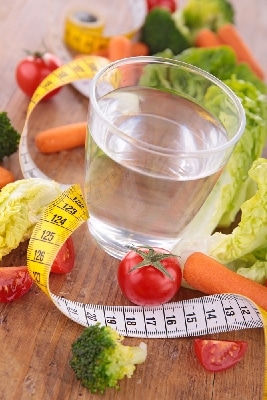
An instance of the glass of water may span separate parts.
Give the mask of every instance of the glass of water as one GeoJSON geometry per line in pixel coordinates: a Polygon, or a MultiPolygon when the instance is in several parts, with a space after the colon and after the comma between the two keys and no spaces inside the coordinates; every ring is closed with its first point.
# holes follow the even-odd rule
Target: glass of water
{"type": "Polygon", "coordinates": [[[245,127],[245,115],[241,103],[233,92],[220,81],[208,73],[190,65],[178,61],[149,56],[124,59],[110,64],[99,71],[92,81],[90,88],[90,102],[86,148],[85,195],[89,211],[89,230],[98,243],[108,253],[117,258],[122,258],[129,249],[127,246],[148,246],[159,247],[170,250],[177,244],[184,230],[203,204],[219,177],[245,127]]]}

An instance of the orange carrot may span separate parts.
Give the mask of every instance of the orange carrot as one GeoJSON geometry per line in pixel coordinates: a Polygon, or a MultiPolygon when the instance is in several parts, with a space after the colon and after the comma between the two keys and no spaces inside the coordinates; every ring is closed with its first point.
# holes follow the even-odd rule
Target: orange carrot
{"type": "Polygon", "coordinates": [[[145,56],[149,55],[149,48],[145,43],[141,42],[132,42],[131,45],[131,56],[145,56]]]}
{"type": "Polygon", "coordinates": [[[77,147],[84,146],[85,142],[86,132],[87,126],[86,122],[79,122],[81,123],[76,123],[57,127],[42,131],[37,134],[35,138],[35,142],[36,146],[40,152],[45,153],[52,153],[70,149],[77,147]]]}
{"type": "MultiPolygon", "coordinates": [[[[107,58],[111,61],[116,61],[123,58],[129,57],[140,56],[144,56],[149,55],[149,48],[145,43],[141,42],[133,42],[126,37],[122,36],[113,36],[110,40],[108,46],[105,48],[101,48],[89,54],[91,55],[95,55],[107,58]]],[[[84,57],[87,54],[78,54],[74,56],[74,60],[75,59],[84,57]]]]}
{"type": "Polygon", "coordinates": [[[207,28],[202,28],[197,34],[195,40],[195,45],[198,47],[214,47],[222,45],[222,42],[216,33],[211,30],[207,28]]]}
{"type": "Polygon", "coordinates": [[[236,54],[239,62],[246,62],[259,78],[263,80],[265,75],[262,68],[257,61],[239,33],[236,28],[233,24],[228,23],[223,25],[218,29],[217,34],[220,39],[223,43],[232,47],[236,54]]]}
{"type": "Polygon", "coordinates": [[[10,183],[15,181],[15,178],[11,171],[5,168],[0,166],[0,189],[1,189],[6,185],[10,183]]]}
{"type": "Polygon", "coordinates": [[[95,52],[90,53],[90,55],[94,55],[103,57],[108,58],[109,58],[109,52],[107,47],[105,48],[101,48],[97,50],[93,51],[95,52]]]}
{"type": "Polygon", "coordinates": [[[192,287],[208,295],[228,293],[240,294],[250,299],[265,310],[267,310],[267,287],[255,282],[232,271],[212,258],[200,252],[195,252],[188,257],[184,265],[183,276],[186,282],[192,287]]]}
{"type": "Polygon", "coordinates": [[[124,58],[130,57],[131,55],[131,40],[124,36],[114,36],[109,40],[108,47],[108,57],[110,61],[115,61],[124,58]]]}

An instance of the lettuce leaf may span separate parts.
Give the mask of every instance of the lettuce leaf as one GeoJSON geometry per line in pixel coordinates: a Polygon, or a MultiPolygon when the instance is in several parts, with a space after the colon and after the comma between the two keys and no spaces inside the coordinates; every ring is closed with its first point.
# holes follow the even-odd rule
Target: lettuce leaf
{"type": "Polygon", "coordinates": [[[242,204],[241,209],[241,219],[237,227],[233,230],[231,234],[223,234],[218,232],[213,235],[216,239],[213,243],[209,251],[210,255],[219,261],[225,264],[236,260],[258,250],[267,248],[267,244],[266,240],[267,236],[267,159],[259,158],[253,163],[248,175],[257,183],[257,190],[254,196],[253,196],[242,204]]]}
{"type": "Polygon", "coordinates": [[[53,181],[36,178],[30,178],[28,179],[18,180],[5,186],[0,192],[0,260],[14,249],[18,247],[20,243],[30,238],[31,234],[36,223],[40,218],[44,208],[46,206],[56,198],[62,191],[59,184],[53,181]]]}
{"type": "MultiPolygon", "coordinates": [[[[190,48],[175,57],[169,48],[157,55],[163,57],[176,59],[196,66],[209,72],[224,82],[239,98],[244,108],[246,116],[246,127],[243,135],[237,144],[222,174],[200,210],[184,231],[182,238],[177,244],[172,251],[181,257],[181,266],[191,252],[200,251],[211,256],[234,271],[258,282],[263,283],[267,280],[267,160],[261,157],[267,139],[267,85],[256,76],[246,64],[238,64],[233,50],[225,45],[217,48],[202,49],[198,48],[190,48]],[[241,218],[237,227],[232,231],[233,223],[241,213],[241,218]]],[[[179,74],[171,75],[165,72],[163,77],[159,71],[153,71],[153,84],[170,88],[178,88],[180,84],[179,74]]],[[[190,82],[190,90],[194,90],[198,96],[216,107],[216,93],[201,93],[201,88],[198,81],[190,82]]],[[[151,71],[146,69],[144,78],[149,83],[151,76],[151,71]]]]}
{"type": "MultiPolygon", "coordinates": [[[[191,232],[194,236],[195,227],[198,226],[198,231],[202,231],[203,235],[210,235],[217,227],[224,228],[231,226],[237,215],[243,202],[255,193],[256,185],[247,174],[254,160],[261,156],[267,137],[267,103],[266,98],[267,86],[250,69],[247,65],[238,64],[233,50],[227,46],[221,46],[217,48],[189,48],[176,56],[168,49],[156,55],[163,57],[176,59],[196,66],[212,74],[221,80],[234,91],[239,98],[244,108],[246,116],[246,125],[244,133],[234,150],[220,178],[197,216],[191,232]]],[[[155,87],[179,90],[184,84],[184,80],[179,74],[179,70],[171,73],[166,67],[160,69],[154,66],[148,67],[141,78],[142,83],[155,87]]],[[[189,81],[186,91],[194,97],[197,97],[199,101],[213,103],[216,110],[216,93],[209,94],[201,81],[197,78],[189,81]]]]}
{"type": "Polygon", "coordinates": [[[242,204],[240,221],[236,227],[229,233],[216,232],[211,235],[207,235],[203,234],[203,230],[198,228],[197,220],[192,221],[181,241],[176,246],[173,252],[181,256],[182,266],[189,254],[196,251],[200,251],[207,254],[237,273],[261,283],[265,283],[267,279],[267,159],[263,158],[257,158],[249,171],[249,176],[255,183],[257,189],[254,195],[242,204]],[[194,227],[197,229],[194,233],[194,227]]]}

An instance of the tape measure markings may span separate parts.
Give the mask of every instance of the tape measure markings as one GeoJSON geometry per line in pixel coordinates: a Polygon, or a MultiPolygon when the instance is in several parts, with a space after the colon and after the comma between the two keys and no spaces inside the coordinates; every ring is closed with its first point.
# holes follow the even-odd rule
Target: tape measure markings
{"type": "MultiPolygon", "coordinates": [[[[55,295],[51,296],[56,305],[71,319],[85,326],[93,322],[97,322],[117,328],[121,334],[129,336],[164,337],[177,337],[226,331],[236,329],[263,327],[260,311],[249,300],[240,296],[228,294],[210,296],[173,303],[168,303],[159,307],[117,306],[104,306],[86,305],[61,298],[55,295]]],[[[28,261],[29,271],[36,283],[49,288],[49,277],[50,267],[58,251],[59,245],[63,244],[67,237],[84,222],[89,218],[79,185],[73,185],[46,208],[41,219],[37,224],[32,235],[28,249],[28,261]]]]}
{"type": "Polygon", "coordinates": [[[37,284],[46,289],[46,293],[50,296],[49,287],[49,275],[52,263],[60,247],[76,228],[88,219],[88,213],[82,198],[80,189],[78,185],[73,185],[55,199],[53,203],[48,206],[44,211],[43,215],[36,225],[29,243],[27,257],[31,267],[30,274],[37,284]],[[56,214],[57,209],[61,211],[56,214]]]}
{"type": "Polygon", "coordinates": [[[36,90],[31,99],[28,110],[27,117],[28,118],[33,109],[40,100],[49,92],[62,86],[73,82],[74,81],[84,79],[92,79],[96,72],[102,67],[108,64],[110,62],[106,58],[98,56],[86,56],[79,59],[75,59],[66,64],[61,66],[55,70],[45,78],[36,90]]]}
{"type": "Polygon", "coordinates": [[[263,326],[261,315],[249,300],[235,295],[228,294],[208,296],[190,300],[186,300],[175,303],[168,303],[164,305],[156,307],[126,306],[106,306],[90,304],[85,304],[74,301],[52,294],[52,298],[57,307],[70,319],[84,326],[88,326],[98,322],[103,325],[109,326],[117,330],[121,335],[133,337],[150,338],[171,338],[186,337],[204,335],[251,328],[262,328],[263,326]],[[249,318],[245,319],[241,309],[246,309],[246,313],[249,318]]]}

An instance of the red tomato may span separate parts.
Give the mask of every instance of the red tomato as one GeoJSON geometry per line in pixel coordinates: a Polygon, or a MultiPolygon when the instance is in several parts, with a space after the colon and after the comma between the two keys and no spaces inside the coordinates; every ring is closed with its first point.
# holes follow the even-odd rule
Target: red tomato
{"type": "Polygon", "coordinates": [[[71,237],[69,237],[62,246],[57,254],[57,255],[53,263],[51,268],[51,272],[61,274],[70,272],[73,268],[75,259],[74,246],[73,241],[71,237]]]}
{"type": "Polygon", "coordinates": [[[11,302],[16,299],[28,292],[33,284],[33,282],[27,270],[26,266],[14,266],[9,267],[0,267],[0,302],[11,302]]]}
{"type": "Polygon", "coordinates": [[[122,292],[132,303],[139,305],[158,305],[168,302],[177,292],[181,285],[182,274],[180,265],[176,256],[171,255],[167,250],[156,248],[139,248],[129,251],[121,261],[118,268],[117,275],[118,282],[122,292]]]}
{"type": "MultiPolygon", "coordinates": [[[[27,96],[31,97],[39,85],[43,80],[46,77],[53,71],[58,68],[61,64],[60,60],[54,55],[49,53],[44,53],[42,54],[37,52],[21,60],[17,66],[16,71],[16,77],[17,83],[20,88],[27,96]]],[[[52,91],[43,98],[47,100],[56,94],[62,88],[59,88],[52,91]]]]}
{"type": "Polygon", "coordinates": [[[194,339],[194,350],[197,358],[203,367],[209,371],[214,372],[219,371],[223,371],[230,368],[239,362],[243,357],[248,347],[248,343],[244,341],[213,340],[199,339],[194,339]]]}
{"type": "Polygon", "coordinates": [[[162,7],[167,8],[172,14],[177,8],[177,2],[174,0],[147,0],[147,3],[148,11],[151,11],[153,8],[158,7],[162,7]]]}

